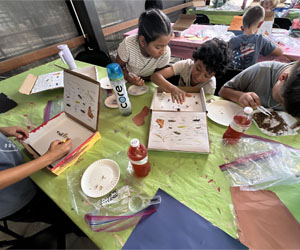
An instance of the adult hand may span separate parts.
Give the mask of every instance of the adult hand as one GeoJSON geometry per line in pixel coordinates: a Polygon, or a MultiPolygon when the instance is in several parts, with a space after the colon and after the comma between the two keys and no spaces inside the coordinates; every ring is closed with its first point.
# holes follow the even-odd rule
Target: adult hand
{"type": "Polygon", "coordinates": [[[249,106],[253,108],[256,108],[257,106],[261,106],[260,98],[259,97],[256,93],[252,92],[249,92],[242,94],[238,100],[240,104],[244,107],[249,106]]]}
{"type": "Polygon", "coordinates": [[[143,86],[144,84],[144,80],[140,77],[136,75],[135,74],[130,72],[129,74],[128,72],[128,78],[127,80],[131,83],[138,86],[143,86]]]}
{"type": "Polygon", "coordinates": [[[72,146],[72,141],[69,137],[66,142],[61,142],[60,140],[56,140],[51,143],[48,150],[45,155],[48,155],[50,160],[53,162],[65,156],[70,150],[72,146]]]}
{"type": "Polygon", "coordinates": [[[180,104],[182,104],[184,101],[185,103],[186,97],[191,97],[192,95],[188,93],[187,93],[184,91],[175,86],[174,87],[173,89],[172,87],[171,94],[172,102],[174,103],[175,101],[180,104]]]}
{"type": "Polygon", "coordinates": [[[10,137],[11,136],[15,136],[18,141],[21,141],[27,139],[29,136],[29,134],[27,130],[19,126],[13,126],[9,127],[2,127],[0,128],[0,132],[1,132],[6,136],[10,137]]]}

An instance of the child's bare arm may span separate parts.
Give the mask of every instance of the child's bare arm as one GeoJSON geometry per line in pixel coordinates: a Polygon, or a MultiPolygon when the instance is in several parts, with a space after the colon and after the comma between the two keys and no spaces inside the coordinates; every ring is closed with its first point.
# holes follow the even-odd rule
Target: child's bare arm
{"type": "Polygon", "coordinates": [[[256,93],[252,92],[244,92],[240,91],[227,87],[223,86],[220,90],[219,92],[219,96],[225,99],[231,100],[231,101],[239,103],[244,107],[249,106],[253,108],[257,108],[256,107],[261,105],[260,99],[258,95],[256,93]]]}
{"type": "Polygon", "coordinates": [[[144,81],[141,77],[137,76],[130,76],[130,75],[126,68],[126,62],[122,61],[120,57],[119,56],[118,54],[116,58],[116,63],[118,63],[121,67],[124,75],[124,79],[129,82],[134,84],[138,86],[140,86],[144,85],[144,81]]]}
{"type": "Polygon", "coordinates": [[[283,55],[283,51],[280,47],[276,47],[272,52],[271,55],[278,56],[282,56],[283,55]]]}
{"type": "Polygon", "coordinates": [[[173,68],[174,67],[169,67],[165,68],[152,74],[151,78],[150,78],[152,82],[153,82],[163,89],[165,91],[171,93],[173,103],[175,101],[178,103],[183,103],[185,100],[186,96],[190,96],[191,95],[187,93],[175,86],[173,84],[166,80],[166,78],[169,78],[175,75],[173,68]]]}

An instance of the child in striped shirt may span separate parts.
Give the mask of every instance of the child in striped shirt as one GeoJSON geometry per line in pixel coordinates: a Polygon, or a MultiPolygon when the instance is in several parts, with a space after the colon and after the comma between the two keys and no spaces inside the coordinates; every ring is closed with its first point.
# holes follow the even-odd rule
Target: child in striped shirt
{"type": "Polygon", "coordinates": [[[171,24],[169,18],[161,11],[157,9],[151,9],[142,13],[139,20],[138,34],[126,37],[119,46],[116,62],[119,63],[123,70],[125,80],[136,85],[141,86],[144,84],[144,80],[150,80],[150,76],[156,71],[163,68],[168,65],[171,53],[168,44],[172,36],[171,24]]]}

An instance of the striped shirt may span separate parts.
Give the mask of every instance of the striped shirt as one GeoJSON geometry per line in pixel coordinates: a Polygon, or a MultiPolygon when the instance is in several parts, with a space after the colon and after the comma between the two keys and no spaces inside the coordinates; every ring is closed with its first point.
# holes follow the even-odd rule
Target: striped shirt
{"type": "Polygon", "coordinates": [[[137,35],[133,35],[125,38],[119,46],[118,50],[118,54],[121,60],[126,63],[126,67],[128,71],[137,75],[143,77],[151,76],[156,69],[163,68],[169,64],[170,56],[171,52],[169,46],[167,46],[166,53],[158,58],[149,57],[145,57],[141,52],[140,47],[138,41],[137,35]]]}

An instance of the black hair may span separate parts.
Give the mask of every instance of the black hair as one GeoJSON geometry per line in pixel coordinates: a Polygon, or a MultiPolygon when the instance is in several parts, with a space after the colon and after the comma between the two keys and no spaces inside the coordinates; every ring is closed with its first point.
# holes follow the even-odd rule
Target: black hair
{"type": "Polygon", "coordinates": [[[300,118],[300,60],[298,60],[292,67],[292,68],[286,81],[283,85],[281,90],[280,91],[282,96],[284,100],[284,106],[286,111],[293,116],[296,117],[300,118]]]}
{"type": "Polygon", "coordinates": [[[139,18],[138,37],[140,36],[144,36],[146,43],[148,44],[153,41],[155,41],[158,37],[162,35],[166,35],[167,36],[171,34],[171,23],[168,17],[161,11],[157,9],[151,9],[147,11],[146,11],[141,14],[139,18]]]}
{"type": "Polygon", "coordinates": [[[263,21],[265,14],[264,8],[259,5],[249,8],[244,14],[243,17],[243,27],[245,28],[249,28],[253,25],[257,25],[260,21],[263,21]]]}
{"type": "Polygon", "coordinates": [[[162,10],[163,9],[163,5],[162,0],[146,0],[145,3],[145,9],[146,11],[152,9],[158,9],[162,10]]]}
{"type": "Polygon", "coordinates": [[[193,57],[194,61],[199,60],[201,60],[206,67],[206,70],[210,73],[216,72],[216,76],[224,74],[229,65],[231,61],[231,51],[228,46],[228,45],[224,40],[216,38],[212,38],[214,39],[209,40],[204,43],[193,52],[193,57]]]}

